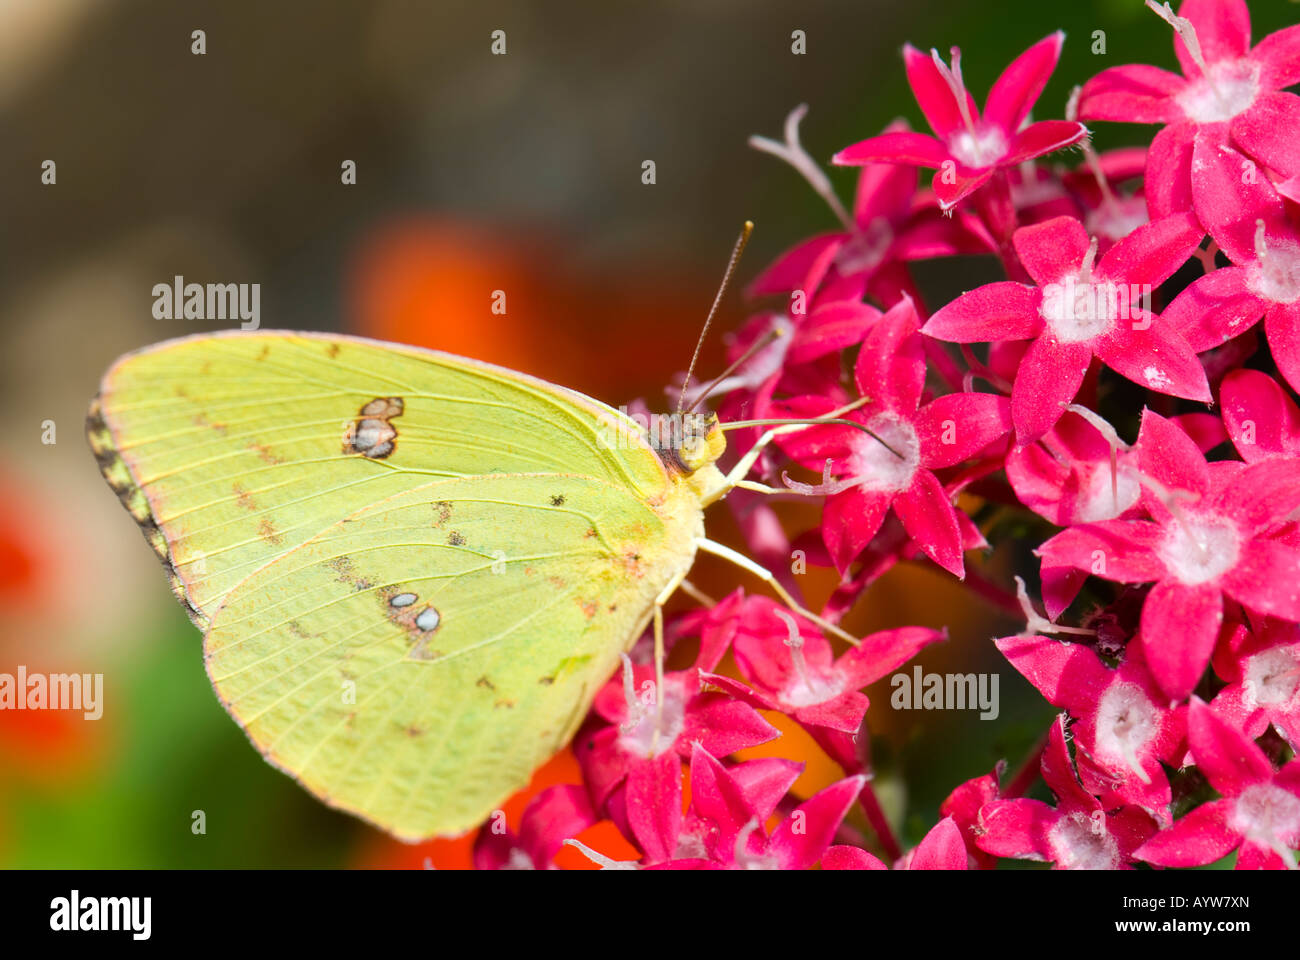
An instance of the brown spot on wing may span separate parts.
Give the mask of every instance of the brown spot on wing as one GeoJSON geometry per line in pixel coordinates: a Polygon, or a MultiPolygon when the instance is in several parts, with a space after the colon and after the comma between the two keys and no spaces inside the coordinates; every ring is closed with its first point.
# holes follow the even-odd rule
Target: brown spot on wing
{"type": "Polygon", "coordinates": [[[258,533],[260,538],[274,546],[279,546],[283,541],[282,536],[277,532],[269,519],[264,518],[260,522],[258,528],[258,533]]]}
{"type": "Polygon", "coordinates": [[[466,542],[465,538],[459,531],[452,531],[447,540],[447,543],[452,546],[463,546],[466,542]]]}
{"type": "Polygon", "coordinates": [[[404,410],[404,401],[399,397],[378,397],[363,405],[354,421],[348,424],[343,437],[343,453],[348,454],[358,454],[369,459],[382,459],[388,457],[395,449],[398,432],[391,420],[401,416],[404,410]]]}

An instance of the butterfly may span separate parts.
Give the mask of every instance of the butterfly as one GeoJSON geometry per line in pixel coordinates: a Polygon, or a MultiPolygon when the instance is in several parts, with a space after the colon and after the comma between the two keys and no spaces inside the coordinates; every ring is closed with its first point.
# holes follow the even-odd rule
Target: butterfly
{"type": "Polygon", "coordinates": [[[222,332],[167,341],[119,358],[104,376],[88,417],[87,435],[104,477],[142,529],[193,623],[202,631],[205,668],[220,701],[265,758],[320,799],[408,841],[459,834],[479,824],[570,740],[625,652],[652,624],[662,672],[663,604],[685,581],[698,550],[720,555],[762,578],[794,609],[854,643],[853,638],[800,606],[766,569],[704,534],[704,509],[736,487],[769,490],[745,478],[765,444],[795,423],[775,426],[725,474],[716,465],[725,448],[723,428],[713,417],[677,421],[656,440],[635,419],[581,394],[514,371],[440,352],[337,334],[267,330],[222,332]]]}

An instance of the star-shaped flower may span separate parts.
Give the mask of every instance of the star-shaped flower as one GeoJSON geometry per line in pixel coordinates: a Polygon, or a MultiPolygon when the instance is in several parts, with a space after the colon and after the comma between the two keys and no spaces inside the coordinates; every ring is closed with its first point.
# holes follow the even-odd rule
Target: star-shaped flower
{"type": "Polygon", "coordinates": [[[1072,764],[1065,737],[1065,715],[1054,721],[1041,762],[1042,777],[1057,799],[1055,807],[1030,798],[994,800],[980,811],[976,839],[981,849],[994,856],[1052,862],[1055,869],[1080,869],[1095,870],[1130,869],[1134,851],[1158,829],[1148,814],[1133,805],[1110,810],[1080,784],[1072,764]]]}
{"type": "Polygon", "coordinates": [[[967,91],[962,74],[960,49],[951,49],[951,65],[944,63],[936,50],[927,55],[907,44],[902,52],[912,92],[936,137],[908,132],[889,132],[843,149],[832,160],[837,165],[855,165],[883,161],[937,169],[932,186],[941,208],[947,211],[988,182],[998,171],[1077,143],[1088,134],[1080,122],[1046,121],[1025,125],[1030,113],[1057,63],[1065,35],[1058,31],[1028,49],[1008,67],[993,85],[982,114],[967,91]]]}
{"type": "Polygon", "coordinates": [[[1116,244],[1097,262],[1097,242],[1075,218],[1063,217],[1017,230],[1013,242],[1017,255],[1038,287],[1007,281],[986,285],[964,294],[934,314],[921,331],[940,340],[966,343],[1033,339],[1020,364],[1012,390],[1012,414],[1019,443],[1035,441],[1056,423],[1074,398],[1094,357],[1130,380],[1161,393],[1209,402],[1212,398],[1204,370],[1184,337],[1144,307],[1144,299],[1190,257],[1204,236],[1198,222],[1191,215],[1178,215],[1143,225],[1116,244]]]}
{"type": "Polygon", "coordinates": [[[1230,141],[1252,158],[1289,178],[1300,174],[1300,154],[1294,148],[1294,131],[1300,127],[1300,97],[1282,91],[1300,80],[1300,25],[1272,33],[1252,49],[1249,12],[1245,0],[1184,0],[1176,17],[1166,4],[1159,5],[1149,0],[1148,5],[1175,27],[1175,50],[1184,76],[1141,63],[1103,70],[1084,85],[1079,104],[1080,119],[1165,124],[1151,146],[1146,178],[1146,194],[1153,219],[1198,208],[1198,195],[1207,195],[1197,177],[1217,147],[1230,141]]]}
{"type": "Polygon", "coordinates": [[[1192,697],[1188,719],[1188,741],[1193,760],[1223,798],[1202,804],[1144,843],[1135,853],[1136,858],[1165,867],[1188,867],[1209,864],[1240,848],[1236,869],[1297,869],[1296,849],[1300,847],[1300,761],[1292,761],[1276,772],[1262,749],[1227,720],[1219,716],[1198,698],[1192,697]]]}
{"type": "Polygon", "coordinates": [[[1144,483],[1143,504],[1152,520],[1114,520],[1072,527],[1050,539],[1040,549],[1049,615],[1059,613],[1081,581],[1061,589],[1062,572],[1068,569],[1123,583],[1156,582],[1142,607],[1141,628],[1151,669],[1164,693],[1173,700],[1184,699],[1197,684],[1208,663],[1223,620],[1223,598],[1226,594],[1253,610],[1292,621],[1300,621],[1300,551],[1274,536],[1300,503],[1300,462],[1273,458],[1247,465],[1228,461],[1209,464],[1189,436],[1169,421],[1146,409],[1138,442],[1144,483]]]}
{"type": "MultiPolygon", "coordinates": [[[[805,467],[822,472],[829,466],[834,476],[819,487],[792,486],[805,492],[829,494],[823,512],[822,533],[835,565],[843,572],[874,537],[891,506],[913,540],[932,560],[959,577],[964,575],[962,532],[950,496],[933,472],[971,458],[1009,432],[1011,410],[1007,398],[987,393],[955,393],[921,404],[926,367],[916,311],[909,298],[892,308],[869,334],[860,351],[855,370],[856,385],[869,402],[846,416],[866,430],[843,426],[815,426],[777,438],[783,450],[805,467]]],[[[823,396],[796,397],[772,406],[774,416],[807,418],[827,415],[835,403],[823,396]]]]}

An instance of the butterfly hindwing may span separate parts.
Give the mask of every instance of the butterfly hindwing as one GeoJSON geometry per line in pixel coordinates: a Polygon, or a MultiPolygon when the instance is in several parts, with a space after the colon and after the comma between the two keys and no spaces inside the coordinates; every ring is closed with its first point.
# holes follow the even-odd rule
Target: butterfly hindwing
{"type": "Polygon", "coordinates": [[[603,480],[557,475],[502,475],[437,481],[390,498],[339,522],[248,578],[215,612],[205,645],[209,674],[224,703],[266,757],[331,804],[359,814],[407,840],[460,832],[480,822],[570,738],[599,687],[617,668],[618,656],[643,629],[660,586],[689,560],[689,544],[670,542],[690,532],[671,529],[636,496],[603,480]]]}

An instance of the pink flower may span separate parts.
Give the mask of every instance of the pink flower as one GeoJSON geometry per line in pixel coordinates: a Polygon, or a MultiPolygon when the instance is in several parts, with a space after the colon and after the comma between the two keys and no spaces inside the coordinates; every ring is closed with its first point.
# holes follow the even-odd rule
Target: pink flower
{"type": "Polygon", "coordinates": [[[1062,217],[1015,231],[1014,248],[1037,287],[1007,281],[989,284],[964,294],[932,315],[921,332],[938,339],[963,343],[1033,339],[1019,366],[1012,392],[1012,413],[1019,442],[1034,441],[1054,425],[1076,395],[1094,356],[1117,372],[1140,385],[1163,393],[1209,402],[1211,396],[1203,368],[1185,338],[1140,304],[1148,293],[1175,272],[1198,247],[1203,233],[1191,215],[1180,215],[1140,226],[1096,262],[1097,245],[1076,219],[1062,217]]]}
{"type": "Polygon", "coordinates": [[[717,693],[701,693],[698,669],[665,674],[662,713],[656,706],[653,663],[633,667],[625,657],[623,676],[608,683],[595,698],[593,717],[575,739],[575,750],[595,809],[605,811],[653,862],[671,858],[676,851],[656,846],[665,837],[676,837],[681,816],[681,758],[688,756],[697,742],[711,754],[721,756],[774,739],[779,733],[750,706],[717,693]]]}
{"type": "Polygon", "coordinates": [[[1120,441],[1108,424],[1097,425],[1080,412],[1069,411],[1036,442],[1017,446],[1008,454],[1005,467],[1008,479],[1021,502],[1056,525],[1062,526],[1112,519],[1136,511],[1141,492],[1137,451],[1120,441]]]}
{"type": "Polygon", "coordinates": [[[1108,811],[1099,800],[1079,784],[1065,739],[1065,717],[1061,714],[1053,724],[1041,762],[1042,777],[1057,799],[1055,808],[1037,800],[1023,798],[992,801],[980,811],[977,841],[981,849],[994,856],[1052,862],[1055,869],[1130,869],[1134,851],[1158,829],[1156,823],[1138,807],[1125,806],[1108,811]]]}
{"type": "MultiPolygon", "coordinates": [[[[1253,610],[1293,621],[1300,620],[1300,551],[1272,536],[1300,504],[1300,472],[1295,461],[1276,459],[1245,465],[1233,462],[1208,463],[1184,430],[1146,409],[1139,438],[1141,469],[1159,494],[1144,489],[1143,503],[1153,520],[1115,520],[1069,528],[1046,542],[1037,552],[1042,559],[1045,597],[1049,595],[1049,580],[1066,567],[1123,583],[1157,582],[1144,603],[1140,628],[1153,674],[1169,699],[1184,699],[1196,685],[1208,664],[1223,618],[1224,593],[1253,610]]],[[[1049,615],[1059,611],[1066,594],[1059,592],[1048,606],[1049,615]]]]}
{"type": "Polygon", "coordinates": [[[475,869],[555,869],[554,858],[566,840],[574,837],[597,821],[585,791],[581,786],[564,784],[547,788],[536,795],[524,810],[518,835],[491,820],[481,829],[475,843],[473,856],[475,869]]]}
{"type": "MultiPolygon", "coordinates": [[[[847,416],[872,432],[838,426],[812,427],[778,438],[783,450],[807,468],[832,471],[821,487],[795,487],[828,495],[823,514],[822,533],[834,563],[842,573],[875,535],[891,506],[912,538],[932,560],[959,577],[963,576],[962,533],[950,496],[932,471],[962,462],[1003,437],[1010,429],[1010,406],[1005,397],[980,393],[954,393],[920,406],[925,370],[917,313],[909,298],[892,308],[869,334],[859,354],[854,375],[859,391],[871,401],[847,416]]],[[[778,416],[813,417],[827,414],[835,402],[823,397],[801,397],[782,402],[778,416]]]]}
{"type": "Polygon", "coordinates": [[[1239,623],[1231,633],[1228,643],[1221,645],[1214,658],[1216,672],[1228,683],[1209,704],[1214,712],[1251,738],[1259,738],[1271,724],[1294,749],[1300,748],[1300,626],[1269,618],[1257,634],[1239,623]]]}
{"type": "Polygon", "coordinates": [[[691,755],[691,812],[688,816],[696,839],[683,851],[696,854],[691,860],[677,859],[658,864],[662,868],[711,866],[729,869],[774,869],[801,870],[811,868],[821,860],[866,780],[863,776],[848,777],[829,786],[798,806],[769,835],[764,826],[785,790],[777,795],[771,786],[784,784],[786,790],[793,780],[764,775],[761,786],[755,786],[755,777],[738,772],[758,761],[728,769],[697,744],[691,755]]]}
{"type": "Polygon", "coordinates": [[[1098,796],[1107,808],[1128,804],[1142,807],[1162,822],[1168,822],[1171,787],[1161,762],[1172,762],[1181,756],[1184,727],[1184,707],[1170,709],[1147,668],[1142,641],[1129,642],[1123,663],[1110,670],[1090,646],[1036,636],[1015,636],[994,641],[1002,653],[1053,705],[1068,710],[1077,721],[1074,729],[1080,778],[1088,791],[1098,796]]]}
{"type": "Polygon", "coordinates": [[[1240,154],[1223,146],[1202,160],[1197,174],[1203,179],[1202,221],[1233,265],[1210,271],[1183,290],[1164,312],[1165,320],[1180,332],[1198,353],[1212,349],[1246,332],[1263,316],[1264,328],[1277,367],[1293,388],[1300,385],[1300,233],[1273,187],[1260,175],[1250,179],[1243,177],[1240,154]]]}
{"type": "Polygon", "coordinates": [[[1082,119],[1166,124],[1152,143],[1147,169],[1146,194],[1153,219],[1200,207],[1198,194],[1211,198],[1198,181],[1198,172],[1215,150],[1229,140],[1260,163],[1290,177],[1300,173],[1300,157],[1294,149],[1294,131],[1300,127],[1300,97],[1280,91],[1300,80],[1300,25],[1277,31],[1251,49],[1249,13],[1244,0],[1185,0],[1172,22],[1176,32],[1174,47],[1184,76],[1147,65],[1125,65],[1104,70],[1083,87],[1078,113],[1082,119]]]}
{"type": "Polygon", "coordinates": [[[948,210],[989,181],[997,171],[1077,143],[1087,135],[1087,129],[1077,122],[1046,121],[1024,125],[1058,60],[1065,35],[1058,31],[1034,45],[1013,62],[992,86],[983,115],[964,86],[958,48],[951,49],[952,66],[945,64],[934,49],[929,56],[907,44],[902,52],[912,92],[936,137],[907,132],[889,132],[845,148],[833,157],[834,164],[855,165],[882,161],[937,169],[932,186],[942,209],[948,210]]]}
{"type": "Polygon", "coordinates": [[[691,803],[685,814],[678,818],[660,818],[658,825],[667,831],[648,844],[658,855],[646,855],[644,866],[681,866],[690,861],[705,862],[715,866],[734,862],[737,837],[750,821],[764,823],[769,819],[802,771],[802,763],[776,758],[764,758],[744,762],[727,768],[697,743],[692,748],[690,759],[691,803]]]}
{"type": "Polygon", "coordinates": [[[763,596],[750,596],[737,616],[738,624],[731,644],[735,661],[748,686],[724,675],[701,674],[702,681],[760,709],[779,710],[807,727],[823,727],[856,735],[870,702],[861,689],[901,666],[927,645],[946,638],[942,632],[920,627],[905,627],[872,634],[835,660],[831,645],[814,625],[789,613],[781,605],[763,596]]]}
{"type": "Polygon", "coordinates": [[[1292,761],[1276,773],[1264,752],[1247,736],[1211,710],[1198,698],[1192,697],[1188,722],[1189,749],[1198,767],[1223,798],[1200,805],[1142,845],[1134,855],[1150,863],[1170,867],[1188,867],[1209,864],[1240,848],[1236,869],[1297,869],[1296,847],[1300,847],[1300,762],[1292,761]]]}

